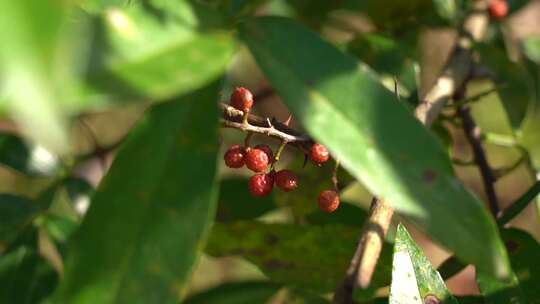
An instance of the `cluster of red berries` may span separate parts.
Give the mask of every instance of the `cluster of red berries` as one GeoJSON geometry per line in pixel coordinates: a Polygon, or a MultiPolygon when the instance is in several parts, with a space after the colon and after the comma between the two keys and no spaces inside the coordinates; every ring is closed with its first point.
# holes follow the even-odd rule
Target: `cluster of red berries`
{"type": "MultiPolygon", "coordinates": [[[[233,145],[226,150],[224,157],[225,164],[230,168],[240,168],[244,166],[256,173],[249,179],[248,188],[251,194],[257,197],[269,195],[272,192],[274,185],[283,191],[287,192],[295,190],[298,186],[298,176],[293,172],[286,169],[278,171],[274,170],[273,165],[276,160],[272,150],[268,145],[261,144],[254,147],[246,147],[238,145],[233,145]]],[[[240,87],[235,89],[231,96],[230,101],[231,106],[246,113],[248,113],[253,105],[253,95],[248,89],[240,87]]],[[[321,209],[326,212],[334,212],[338,207],[340,202],[338,192],[334,190],[325,190],[320,193],[318,199],[318,204],[321,209]]],[[[330,155],[326,147],[320,144],[316,143],[311,146],[309,152],[309,156],[312,162],[319,166],[328,161],[330,157],[330,155]]]]}
{"type": "Polygon", "coordinates": [[[491,17],[497,20],[499,20],[507,16],[509,9],[508,3],[507,0],[491,0],[489,3],[489,8],[488,6],[489,12],[491,17]]]}
{"type": "Polygon", "coordinates": [[[277,187],[286,192],[296,189],[298,185],[298,178],[291,170],[281,170],[276,172],[272,169],[269,173],[265,173],[274,161],[273,153],[270,147],[266,145],[258,145],[254,147],[243,147],[239,145],[232,145],[226,152],[224,156],[225,164],[231,168],[240,168],[245,166],[256,174],[251,177],[249,181],[249,189],[252,195],[257,196],[264,196],[270,194],[273,188],[274,182],[277,187]]]}

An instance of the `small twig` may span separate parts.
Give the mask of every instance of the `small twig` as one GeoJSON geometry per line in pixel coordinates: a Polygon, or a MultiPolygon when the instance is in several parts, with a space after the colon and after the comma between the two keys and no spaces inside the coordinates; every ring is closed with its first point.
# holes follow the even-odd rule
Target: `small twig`
{"type": "Polygon", "coordinates": [[[274,159],[272,165],[272,169],[274,166],[274,164],[278,162],[285,147],[288,143],[288,141],[286,140],[282,140],[274,157],[274,159]]]}
{"type": "Polygon", "coordinates": [[[440,274],[444,281],[452,277],[462,271],[467,265],[458,260],[456,256],[452,256],[448,258],[441,264],[437,270],[440,274]]]}
{"type": "Polygon", "coordinates": [[[106,146],[96,145],[94,149],[91,151],[87,153],[77,156],[75,162],[76,163],[90,159],[97,156],[101,158],[103,156],[115,150],[123,143],[130,133],[126,133],[126,134],[112,144],[106,146]]]}
{"type": "Polygon", "coordinates": [[[332,172],[332,176],[331,180],[335,191],[338,192],[340,191],[338,178],[337,176],[340,164],[339,160],[335,160],[335,164],[334,168],[332,172]]]}
{"type": "Polygon", "coordinates": [[[540,192],[540,181],[536,181],[532,186],[509,207],[502,211],[498,216],[497,222],[499,226],[503,226],[506,224],[521,212],[540,192]]]}
{"type": "Polygon", "coordinates": [[[461,127],[461,123],[457,118],[455,115],[455,113],[440,113],[439,116],[439,120],[444,121],[446,121],[457,127],[461,127]]]}
{"type": "Polygon", "coordinates": [[[493,169],[493,173],[496,179],[499,179],[509,174],[515,170],[523,163],[525,163],[526,159],[526,155],[521,155],[515,162],[507,166],[499,168],[493,169]]]}
{"type": "MultiPolygon", "coordinates": [[[[247,131],[247,134],[244,140],[244,147],[250,147],[251,143],[251,140],[254,134],[252,131],[247,131]]],[[[243,124],[244,126],[244,123],[243,124]]]]}
{"type": "Polygon", "coordinates": [[[470,166],[475,165],[477,164],[473,161],[475,160],[463,160],[456,158],[452,158],[452,162],[454,165],[463,166],[470,166]]]}
{"type": "Polygon", "coordinates": [[[481,143],[480,130],[474,121],[470,113],[470,109],[466,106],[458,107],[457,111],[459,116],[463,122],[463,128],[467,139],[472,149],[475,161],[480,171],[485,191],[488,201],[489,207],[493,215],[496,216],[499,212],[499,208],[497,196],[495,190],[494,183],[496,182],[496,178],[487,160],[486,155],[481,143]]]}
{"type": "Polygon", "coordinates": [[[521,150],[526,150],[522,147],[521,147],[513,137],[501,134],[481,132],[480,137],[481,140],[486,142],[487,143],[503,147],[517,148],[521,150]]]}
{"type": "Polygon", "coordinates": [[[107,167],[106,158],[107,151],[104,151],[104,149],[99,142],[94,132],[91,127],[87,124],[83,117],[82,117],[77,120],[80,124],[86,131],[86,132],[89,136],[94,146],[94,156],[96,156],[99,160],[102,171],[105,171],[107,167]]]}
{"type": "Polygon", "coordinates": [[[489,95],[496,92],[500,89],[505,87],[505,85],[500,85],[493,88],[486,90],[475,95],[455,102],[451,104],[446,104],[445,107],[449,107],[452,108],[458,106],[462,106],[468,104],[470,104],[476,102],[489,95]]]}

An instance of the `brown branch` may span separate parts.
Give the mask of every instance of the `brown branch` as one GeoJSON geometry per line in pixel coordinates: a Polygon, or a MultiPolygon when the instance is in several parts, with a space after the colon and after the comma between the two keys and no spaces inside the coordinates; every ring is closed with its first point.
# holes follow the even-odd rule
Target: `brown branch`
{"type": "Polygon", "coordinates": [[[433,87],[428,91],[421,104],[416,108],[415,113],[416,117],[425,125],[430,126],[437,117],[446,103],[453,95],[456,90],[464,85],[472,71],[473,65],[473,60],[471,50],[473,43],[480,40],[484,36],[488,23],[489,19],[486,12],[487,6],[487,1],[478,0],[473,2],[473,8],[472,12],[466,19],[463,24],[463,29],[458,39],[450,58],[442,72],[437,79],[433,87]]]}
{"type": "Polygon", "coordinates": [[[390,225],[394,209],[387,204],[374,197],[370,209],[370,216],[367,222],[364,224],[360,240],[359,240],[356,251],[347,270],[345,278],[340,288],[336,291],[334,298],[334,303],[339,303],[350,304],[354,303],[352,297],[354,289],[357,285],[363,288],[368,287],[381,251],[384,243],[384,239],[390,225]]]}
{"type": "MultiPolygon", "coordinates": [[[[489,19],[486,11],[487,7],[487,1],[479,0],[474,2],[474,8],[472,12],[465,20],[462,26],[463,30],[459,37],[451,56],[432,88],[427,93],[422,102],[415,110],[415,115],[422,123],[428,127],[434,122],[446,103],[453,95],[457,89],[463,87],[471,72],[473,65],[471,47],[474,41],[478,41],[483,37],[487,27],[489,19]]],[[[374,199],[370,211],[369,219],[364,226],[356,251],[351,260],[346,276],[341,285],[336,288],[333,303],[353,303],[352,295],[355,285],[365,288],[370,282],[384,242],[384,238],[392,219],[393,209],[389,204],[382,200],[374,199]]]]}
{"type": "Polygon", "coordinates": [[[242,131],[261,134],[278,139],[283,142],[294,145],[305,151],[313,144],[313,140],[309,136],[291,128],[285,124],[275,120],[258,116],[250,113],[248,116],[247,123],[243,122],[244,113],[225,103],[219,103],[223,113],[223,117],[220,121],[222,127],[229,128],[234,128],[242,131]]]}
{"type": "Polygon", "coordinates": [[[301,136],[297,136],[285,133],[277,129],[272,125],[269,127],[261,127],[230,121],[225,119],[221,119],[220,122],[222,127],[227,128],[233,128],[238,129],[242,131],[256,133],[261,134],[279,139],[288,143],[299,143],[312,141],[309,138],[301,136]]]}
{"type": "Polygon", "coordinates": [[[457,107],[457,113],[463,122],[463,129],[465,133],[465,136],[472,148],[474,160],[480,171],[490,210],[495,217],[498,215],[499,211],[498,199],[496,194],[494,184],[496,181],[496,177],[487,160],[486,155],[481,143],[480,130],[474,121],[470,113],[470,108],[467,106],[457,107]]]}

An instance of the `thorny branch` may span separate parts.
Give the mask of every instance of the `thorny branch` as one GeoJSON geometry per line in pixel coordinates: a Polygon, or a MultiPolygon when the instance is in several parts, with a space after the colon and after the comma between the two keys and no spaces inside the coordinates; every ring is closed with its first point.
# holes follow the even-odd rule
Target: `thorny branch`
{"type": "Polygon", "coordinates": [[[274,119],[265,118],[252,114],[248,114],[247,123],[243,123],[244,112],[238,110],[233,107],[223,103],[220,103],[220,107],[223,112],[223,117],[220,121],[222,127],[233,128],[248,132],[261,134],[279,139],[283,142],[294,145],[306,152],[313,141],[309,136],[301,133],[274,119]]]}

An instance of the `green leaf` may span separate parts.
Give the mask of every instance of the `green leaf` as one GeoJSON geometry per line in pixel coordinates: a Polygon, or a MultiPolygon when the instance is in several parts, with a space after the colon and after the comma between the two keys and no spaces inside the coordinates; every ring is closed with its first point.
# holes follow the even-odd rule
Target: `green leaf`
{"type": "Polygon", "coordinates": [[[209,303],[222,304],[241,304],[266,303],[281,287],[281,285],[268,282],[240,282],[236,283],[226,283],[194,295],[188,298],[181,303],[188,304],[205,304],[209,303]]]}
{"type": "Polygon", "coordinates": [[[517,199],[508,207],[503,211],[502,216],[498,217],[497,221],[500,226],[504,226],[513,219],[525,209],[540,193],[540,181],[536,181],[530,188],[517,199]]]}
{"type": "Polygon", "coordinates": [[[508,0],[509,8],[509,15],[514,13],[522,8],[530,2],[530,0],[510,0],[509,2],[508,0]]]}
{"type": "Polygon", "coordinates": [[[367,14],[375,25],[379,28],[400,32],[413,29],[417,29],[416,26],[425,24],[435,26],[448,25],[447,19],[439,17],[437,13],[441,13],[434,6],[434,0],[393,1],[388,3],[384,3],[376,0],[357,1],[351,0],[347,0],[345,6],[349,9],[367,14]]]}
{"type": "Polygon", "coordinates": [[[35,217],[38,214],[39,210],[38,206],[32,201],[30,199],[5,193],[1,193],[0,196],[0,244],[5,245],[14,239],[35,217]]]}
{"type": "Polygon", "coordinates": [[[517,229],[505,229],[501,232],[508,250],[511,264],[520,286],[523,292],[528,299],[530,303],[540,303],[540,291],[537,287],[540,280],[540,265],[538,262],[538,258],[540,255],[540,245],[532,236],[525,232],[517,229]]]}
{"type": "Polygon", "coordinates": [[[21,138],[15,135],[7,133],[0,133],[0,164],[9,167],[18,171],[22,173],[31,173],[33,168],[29,168],[29,162],[30,154],[29,147],[25,144],[21,138]]]}
{"type": "Polygon", "coordinates": [[[219,197],[217,220],[225,222],[230,221],[252,219],[262,215],[276,208],[276,206],[273,201],[273,195],[255,198],[248,192],[248,180],[243,178],[229,178],[221,181],[219,197]]]}
{"type": "Polygon", "coordinates": [[[403,225],[399,224],[397,228],[394,249],[392,281],[390,296],[390,303],[425,303],[427,297],[434,297],[443,303],[458,303],[448,290],[445,285],[444,281],[425,256],[413,240],[403,225]]]}
{"type": "Polygon", "coordinates": [[[410,94],[417,88],[416,79],[416,75],[417,63],[414,59],[417,41],[416,37],[407,37],[397,40],[392,37],[380,34],[371,33],[365,34],[348,44],[348,52],[354,55],[364,62],[380,74],[392,77],[396,77],[400,84],[404,86],[410,94]]]}
{"type": "Polygon", "coordinates": [[[540,36],[536,36],[538,37],[531,37],[524,40],[523,45],[523,49],[525,54],[530,60],[535,62],[540,65],[540,36]]]}
{"type": "Polygon", "coordinates": [[[228,63],[233,51],[233,43],[230,33],[208,29],[201,29],[204,19],[198,19],[201,7],[193,5],[188,1],[151,1],[147,3],[137,3],[123,7],[109,7],[104,13],[97,26],[97,36],[88,73],[88,78],[93,88],[122,100],[130,98],[160,100],[186,93],[203,85],[214,79],[223,72],[228,63]]]}
{"type": "Polygon", "coordinates": [[[93,186],[85,179],[80,177],[71,176],[66,178],[63,185],[66,189],[71,200],[76,200],[76,198],[82,195],[86,195],[91,196],[95,190],[93,186]]]}
{"type": "Polygon", "coordinates": [[[328,147],[330,151],[352,175],[364,183],[373,194],[391,203],[398,211],[463,260],[475,264],[478,268],[500,276],[509,274],[507,256],[497,231],[496,225],[479,200],[464,188],[455,177],[447,154],[434,136],[427,131],[390,92],[383,87],[372,72],[352,58],[342,53],[315,34],[284,18],[263,17],[250,20],[239,27],[241,36],[253,54],[263,72],[298,120],[315,139],[328,147]]]}
{"type": "Polygon", "coordinates": [[[100,12],[109,7],[114,6],[120,6],[129,5],[132,0],[85,0],[80,2],[80,4],[82,8],[90,12],[100,12]]]}
{"type": "Polygon", "coordinates": [[[43,226],[44,225],[48,233],[57,241],[66,242],[69,238],[76,230],[80,226],[77,222],[67,216],[63,216],[54,214],[47,214],[44,220],[43,226]]]}
{"type": "Polygon", "coordinates": [[[295,11],[295,15],[298,19],[307,24],[313,27],[318,28],[327,21],[329,13],[337,9],[342,8],[341,2],[331,1],[320,1],[298,0],[286,0],[287,4],[291,6],[295,11]]]}
{"type": "MultiPolygon", "coordinates": [[[[540,64],[534,64],[529,61],[527,66],[533,78],[534,96],[534,100],[529,106],[526,116],[522,124],[520,132],[518,134],[519,143],[527,149],[531,159],[532,165],[538,176],[538,172],[540,172],[540,138],[538,135],[538,130],[540,130],[540,64]]],[[[536,199],[537,211],[540,217],[540,199],[536,199]]]]}
{"type": "Polygon", "coordinates": [[[488,275],[481,273],[477,273],[477,281],[479,288],[487,303],[495,304],[512,303],[540,303],[540,293],[536,287],[540,278],[540,268],[538,265],[537,260],[540,253],[540,247],[537,241],[525,232],[515,229],[503,229],[501,233],[507,247],[513,271],[512,275],[508,281],[498,280],[488,275]]]}
{"type": "Polygon", "coordinates": [[[17,247],[5,254],[0,256],[0,287],[0,303],[40,303],[47,296],[52,293],[58,282],[58,277],[51,266],[46,263],[39,255],[35,246],[36,240],[32,239],[34,243],[17,247]]]}
{"type": "Polygon", "coordinates": [[[298,304],[330,304],[330,301],[315,293],[295,288],[292,288],[288,290],[287,296],[283,303],[298,304]]]}
{"type": "MultiPolygon", "coordinates": [[[[287,224],[268,224],[248,221],[214,225],[206,252],[215,256],[240,255],[256,265],[273,281],[312,290],[319,293],[332,291],[342,279],[355,248],[359,232],[358,228],[335,225],[321,226],[302,226],[287,224]]],[[[391,251],[385,245],[380,263],[374,275],[372,283],[374,288],[384,286],[389,283],[391,251]]]]}
{"type": "Polygon", "coordinates": [[[456,22],[460,12],[459,13],[458,1],[454,0],[433,0],[433,4],[436,11],[439,16],[446,20],[448,20],[455,23],[456,22]]]}
{"type": "Polygon", "coordinates": [[[534,100],[534,86],[533,79],[525,67],[521,64],[510,61],[506,53],[503,49],[490,45],[485,44],[481,44],[476,47],[481,55],[481,61],[495,73],[497,82],[495,85],[499,87],[498,93],[502,102],[508,118],[513,128],[518,129],[521,125],[525,117],[528,108],[534,100]]]}
{"type": "Polygon", "coordinates": [[[0,164],[6,166],[19,172],[30,176],[53,175],[58,168],[58,159],[48,151],[40,147],[34,147],[33,149],[19,137],[13,134],[0,132],[0,164]]]}
{"type": "Polygon", "coordinates": [[[53,151],[65,154],[68,150],[67,124],[62,102],[59,102],[60,94],[55,80],[59,73],[58,63],[61,52],[59,45],[63,28],[66,24],[66,13],[69,7],[64,3],[55,3],[51,1],[0,1],[0,34],[3,46],[0,50],[0,73],[6,77],[2,80],[6,100],[4,105],[13,117],[31,137],[53,151]]]}
{"type": "Polygon", "coordinates": [[[481,293],[484,297],[486,303],[493,304],[504,304],[509,303],[522,304],[529,303],[526,299],[513,272],[509,280],[502,281],[480,272],[477,272],[476,276],[476,280],[481,293]]]}
{"type": "Polygon", "coordinates": [[[93,196],[92,203],[79,229],[72,238],[65,269],[65,277],[54,299],[59,303],[176,303],[184,293],[193,265],[203,246],[206,234],[214,216],[217,197],[217,185],[215,181],[217,152],[217,85],[212,86],[178,99],[153,107],[143,118],[120,149],[108,173],[93,196]]]}
{"type": "MultiPolygon", "coordinates": [[[[225,1],[221,0],[206,0],[206,2],[209,2],[215,7],[222,12],[226,13],[227,17],[237,19],[255,14],[260,7],[266,4],[270,0],[229,0],[225,1]]],[[[267,7],[265,7],[265,11],[269,11],[267,7]]]]}

